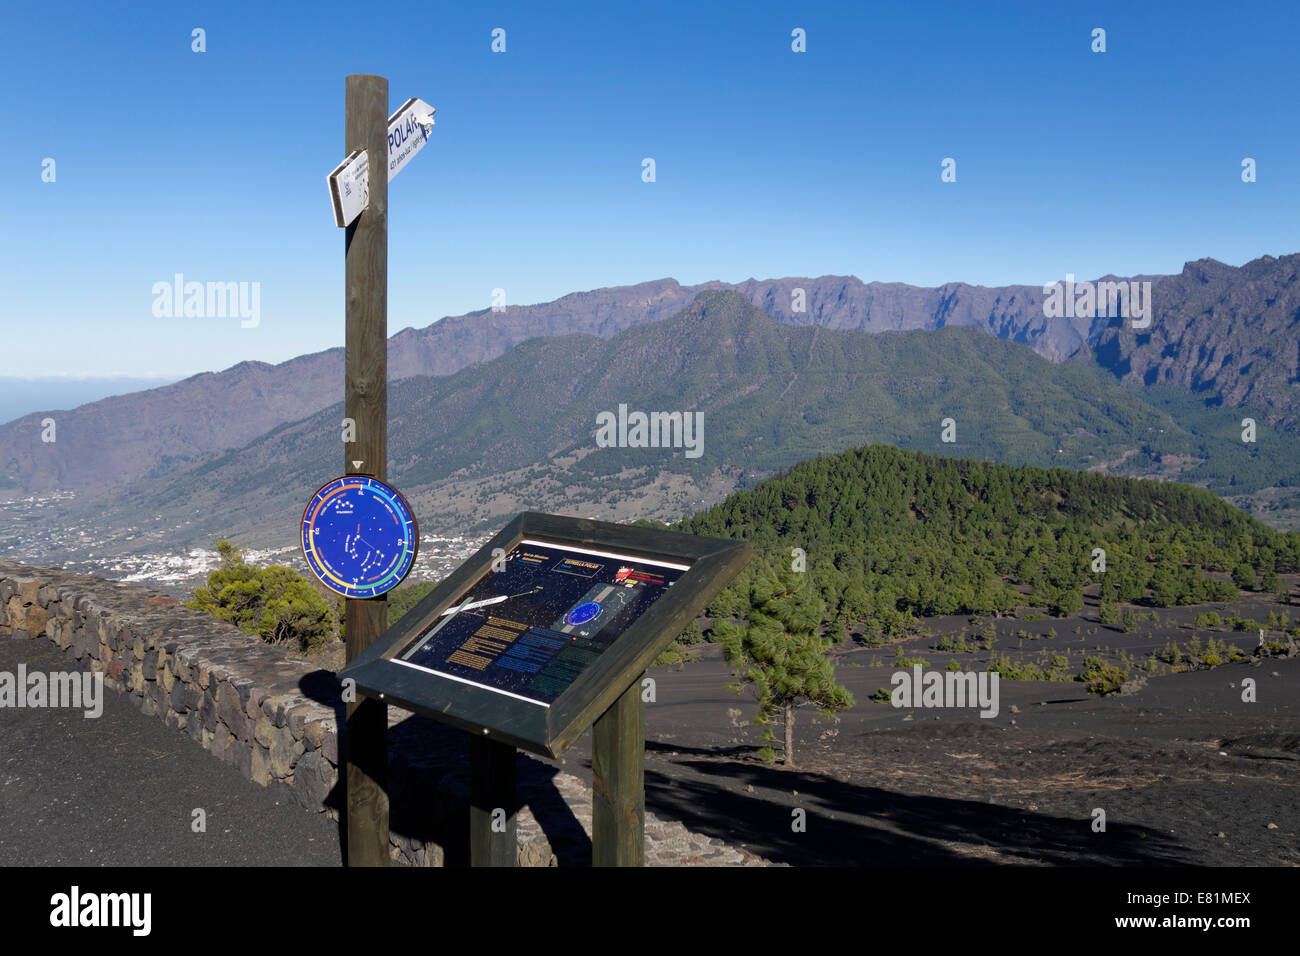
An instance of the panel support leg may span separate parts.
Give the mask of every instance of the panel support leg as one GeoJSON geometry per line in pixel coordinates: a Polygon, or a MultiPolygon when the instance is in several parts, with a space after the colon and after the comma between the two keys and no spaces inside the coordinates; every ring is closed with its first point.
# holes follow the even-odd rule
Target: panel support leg
{"type": "Polygon", "coordinates": [[[592,763],[593,767],[593,866],[644,866],[644,823],[645,813],[644,790],[645,714],[641,693],[641,681],[639,677],[593,725],[592,763]]]}
{"type": "Polygon", "coordinates": [[[470,866],[517,866],[517,838],[516,751],[514,747],[479,735],[471,735],[470,866]]]}

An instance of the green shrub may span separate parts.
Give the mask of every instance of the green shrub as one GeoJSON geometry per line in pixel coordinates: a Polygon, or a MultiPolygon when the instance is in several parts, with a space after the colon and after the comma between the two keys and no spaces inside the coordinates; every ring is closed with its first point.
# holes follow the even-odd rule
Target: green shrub
{"type": "Polygon", "coordinates": [[[679,643],[675,641],[666,646],[654,660],[651,666],[667,666],[684,664],[692,660],[696,656],[693,651],[679,643]]]}
{"type": "Polygon", "coordinates": [[[1058,681],[1073,680],[1073,675],[1069,672],[1070,662],[1066,655],[1052,655],[1043,670],[1046,679],[1058,681]]]}
{"type": "Polygon", "coordinates": [[[954,636],[948,636],[943,638],[932,647],[933,650],[944,652],[957,653],[969,653],[976,648],[967,642],[965,632],[954,636]]]}
{"type": "Polygon", "coordinates": [[[387,623],[390,627],[403,617],[409,610],[437,586],[437,582],[422,582],[397,588],[389,593],[387,599],[387,623]]]}
{"type": "Polygon", "coordinates": [[[1107,662],[1097,656],[1085,657],[1085,668],[1076,679],[1086,683],[1089,693],[1104,695],[1118,691],[1125,681],[1129,678],[1130,670],[1107,662]]]}
{"type": "Polygon", "coordinates": [[[1037,678],[1037,670],[1026,664],[1004,657],[994,657],[989,662],[987,669],[990,673],[998,673],[1003,680],[1028,680],[1037,678]]]}
{"type": "Polygon", "coordinates": [[[1114,627],[1120,623],[1121,615],[1121,611],[1119,607],[1115,602],[1109,601],[1102,601],[1099,607],[1099,623],[1105,626],[1114,627]]]}
{"type": "Polygon", "coordinates": [[[208,574],[208,584],[198,588],[186,606],[230,623],[270,644],[294,646],[299,651],[309,653],[319,650],[329,643],[336,633],[336,616],[330,602],[311,583],[292,568],[285,566],[253,567],[246,564],[239,549],[222,540],[216,543],[222,566],[208,574]]]}

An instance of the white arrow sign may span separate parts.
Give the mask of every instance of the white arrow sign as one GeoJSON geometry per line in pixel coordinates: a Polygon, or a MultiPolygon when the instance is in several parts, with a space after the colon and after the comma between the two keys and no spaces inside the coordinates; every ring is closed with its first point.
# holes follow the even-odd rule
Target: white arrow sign
{"type": "Polygon", "coordinates": [[[342,228],[350,225],[368,205],[368,154],[366,150],[355,150],[329,175],[328,182],[336,225],[342,228]]]}
{"type": "MultiPolygon", "coordinates": [[[[388,119],[388,178],[390,182],[425,145],[434,124],[435,109],[419,98],[410,98],[388,119]]],[[[336,225],[342,228],[350,225],[367,206],[369,197],[368,166],[368,153],[364,150],[355,150],[327,177],[336,225]]]]}
{"type": "Polygon", "coordinates": [[[434,124],[435,109],[418,98],[410,98],[388,120],[388,178],[390,182],[423,147],[434,124]]]}

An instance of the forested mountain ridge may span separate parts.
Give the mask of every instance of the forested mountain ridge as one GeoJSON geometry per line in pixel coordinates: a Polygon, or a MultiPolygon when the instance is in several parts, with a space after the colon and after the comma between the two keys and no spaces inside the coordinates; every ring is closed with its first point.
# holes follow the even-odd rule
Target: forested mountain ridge
{"type": "Polygon", "coordinates": [[[1263,588],[1281,587],[1275,575],[1300,569],[1300,533],[1275,531],[1204,490],[1187,486],[1074,471],[947,458],[877,444],[807,461],[676,525],[679,531],[750,541],[757,558],[711,607],[713,615],[743,614],[747,585],[761,567],[790,568],[801,548],[809,572],[839,627],[866,620],[867,633],[880,637],[902,635],[921,615],[1000,613],[1029,605],[1064,615],[1078,610],[1085,586],[1100,585],[1103,602],[1142,602],[1161,607],[1230,599],[1237,587],[1210,572],[1250,572],[1263,588]],[[1104,551],[1104,570],[1097,570],[1097,549],[1104,551]]]}

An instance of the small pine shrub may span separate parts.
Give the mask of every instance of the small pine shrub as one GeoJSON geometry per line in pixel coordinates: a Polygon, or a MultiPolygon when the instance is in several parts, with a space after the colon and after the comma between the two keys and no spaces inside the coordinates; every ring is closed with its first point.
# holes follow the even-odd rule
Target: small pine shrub
{"type": "Polygon", "coordinates": [[[1105,661],[1101,657],[1090,656],[1085,659],[1085,670],[1078,676],[1078,680],[1086,683],[1089,693],[1104,695],[1118,691],[1124,682],[1128,680],[1130,672],[1128,668],[1123,668],[1105,661]]]}

